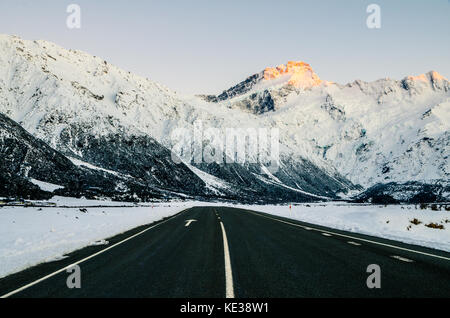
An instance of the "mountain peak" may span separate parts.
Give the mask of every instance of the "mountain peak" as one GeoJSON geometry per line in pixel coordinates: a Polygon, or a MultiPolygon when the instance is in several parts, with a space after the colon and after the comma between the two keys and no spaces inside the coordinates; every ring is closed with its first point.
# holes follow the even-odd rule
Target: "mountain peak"
{"type": "Polygon", "coordinates": [[[298,88],[307,88],[320,85],[324,82],[318,77],[309,64],[302,61],[289,61],[286,65],[282,64],[275,67],[267,67],[264,71],[264,80],[272,80],[277,79],[282,77],[287,79],[288,84],[298,88]]]}
{"type": "Polygon", "coordinates": [[[424,74],[422,74],[415,76],[409,76],[406,78],[416,81],[423,81],[425,82],[430,81],[434,82],[437,81],[441,81],[443,80],[448,81],[446,78],[439,73],[433,70],[430,71],[424,74]]]}
{"type": "Polygon", "coordinates": [[[438,80],[447,80],[446,78],[439,73],[433,70],[427,73],[427,75],[428,73],[430,77],[435,79],[438,80]]]}

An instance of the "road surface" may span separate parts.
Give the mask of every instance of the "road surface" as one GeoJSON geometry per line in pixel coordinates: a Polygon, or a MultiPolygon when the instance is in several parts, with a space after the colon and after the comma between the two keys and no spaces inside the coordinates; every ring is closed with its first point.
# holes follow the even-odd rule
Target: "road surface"
{"type": "Polygon", "coordinates": [[[37,266],[16,274],[0,279],[0,295],[7,297],[117,297],[200,298],[331,297],[450,297],[450,253],[444,252],[363,235],[336,230],[247,210],[224,207],[196,207],[184,211],[159,223],[138,228],[111,239],[109,245],[82,249],[69,255],[67,259],[37,266]],[[81,288],[69,289],[65,283],[70,274],[65,268],[76,263],[80,268],[81,288]],[[366,282],[369,275],[366,268],[371,264],[379,265],[381,288],[368,288],[366,282]]]}

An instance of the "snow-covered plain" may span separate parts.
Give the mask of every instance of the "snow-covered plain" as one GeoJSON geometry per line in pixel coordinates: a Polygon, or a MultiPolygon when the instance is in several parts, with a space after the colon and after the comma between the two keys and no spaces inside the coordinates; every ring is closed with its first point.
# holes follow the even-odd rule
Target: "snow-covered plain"
{"type": "Polygon", "coordinates": [[[448,211],[433,211],[429,209],[423,210],[413,205],[378,206],[374,205],[360,205],[330,202],[326,204],[308,204],[277,206],[239,205],[219,203],[193,202],[177,202],[141,205],[119,203],[129,207],[114,207],[115,202],[86,200],[55,197],[51,202],[56,203],[58,207],[0,207],[0,277],[16,272],[37,264],[58,259],[70,252],[89,245],[105,244],[105,239],[138,226],[150,223],[175,214],[192,206],[227,206],[259,211],[338,229],[381,237],[408,243],[420,245],[450,252],[450,215],[448,211]],[[444,224],[444,229],[434,229],[424,226],[430,223],[444,224]],[[416,217],[422,223],[416,226],[410,222],[416,217]],[[81,212],[79,206],[86,206],[87,212],[81,212]]]}

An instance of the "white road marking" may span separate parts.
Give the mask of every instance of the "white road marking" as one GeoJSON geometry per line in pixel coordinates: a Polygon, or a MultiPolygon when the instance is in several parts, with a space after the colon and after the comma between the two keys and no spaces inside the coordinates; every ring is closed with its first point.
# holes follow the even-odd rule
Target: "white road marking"
{"type": "Polygon", "coordinates": [[[194,219],[190,219],[185,221],[186,223],[185,227],[187,227],[193,222],[198,221],[194,219]]]}
{"type": "Polygon", "coordinates": [[[346,243],[357,246],[361,246],[361,244],[356,242],[350,241],[349,241],[346,243]]]}
{"type": "MultiPolygon", "coordinates": [[[[343,234],[338,233],[314,228],[311,228],[312,230],[321,232],[325,232],[334,235],[360,241],[388,247],[396,249],[410,252],[414,253],[428,256],[433,257],[450,261],[449,257],[442,256],[424,252],[414,250],[393,245],[374,241],[343,234]]],[[[253,211],[246,210],[247,212],[258,216],[263,217],[279,222],[287,224],[298,227],[305,227],[302,225],[289,222],[270,217],[257,213],[251,212],[253,211]]]]}
{"type": "Polygon", "coordinates": [[[410,263],[414,262],[414,261],[407,258],[402,257],[400,256],[395,255],[391,256],[392,258],[397,259],[401,261],[408,262],[410,263]]]}
{"type": "Polygon", "coordinates": [[[304,229],[309,231],[313,229],[309,227],[303,227],[304,229]]]}
{"type": "Polygon", "coordinates": [[[232,271],[230,257],[228,243],[226,233],[224,226],[222,222],[220,222],[221,227],[223,236],[224,252],[225,265],[226,287],[226,298],[235,298],[234,292],[233,281],[232,271]]]}
{"type": "MultiPolygon", "coordinates": [[[[4,295],[0,296],[0,298],[7,298],[22,291],[39,283],[60,273],[65,271],[70,268],[74,266],[84,262],[109,250],[123,243],[144,233],[151,229],[160,225],[179,215],[180,214],[176,214],[166,220],[152,226],[127,238],[104,249],[91,255],[76,262],[58,270],[39,279],[19,288],[4,295]]],[[[182,213],[189,210],[189,209],[180,212],[182,213]]]]}
{"type": "Polygon", "coordinates": [[[324,236],[329,236],[327,237],[332,236],[331,234],[327,233],[320,233],[324,236]]]}

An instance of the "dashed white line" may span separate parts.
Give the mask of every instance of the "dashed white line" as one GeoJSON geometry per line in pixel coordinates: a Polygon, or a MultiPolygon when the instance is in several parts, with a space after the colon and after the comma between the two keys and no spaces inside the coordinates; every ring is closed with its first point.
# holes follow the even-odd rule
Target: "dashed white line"
{"type": "Polygon", "coordinates": [[[361,246],[361,244],[353,241],[348,241],[347,243],[351,245],[360,246],[361,246]]]}
{"type": "Polygon", "coordinates": [[[234,294],[233,279],[231,265],[229,250],[226,232],[224,226],[222,222],[220,222],[221,227],[223,236],[224,252],[225,265],[226,287],[226,298],[235,298],[234,294]]]}
{"type": "Polygon", "coordinates": [[[331,234],[327,233],[320,233],[324,236],[328,236],[327,237],[333,236],[331,234]]]}
{"type": "MultiPolygon", "coordinates": [[[[410,249],[388,244],[365,239],[352,236],[324,230],[313,228],[311,228],[312,230],[324,233],[329,233],[329,234],[347,238],[348,239],[356,240],[360,241],[388,247],[396,249],[414,253],[428,256],[445,260],[450,261],[449,257],[442,256],[410,249]]],[[[247,210],[245,210],[249,213],[262,217],[266,218],[282,223],[287,224],[298,227],[305,228],[305,226],[298,224],[289,222],[274,218],[247,210]]]]}
{"type": "Polygon", "coordinates": [[[401,261],[410,263],[414,262],[413,260],[399,256],[395,255],[392,255],[394,256],[390,256],[393,258],[401,261]]]}

